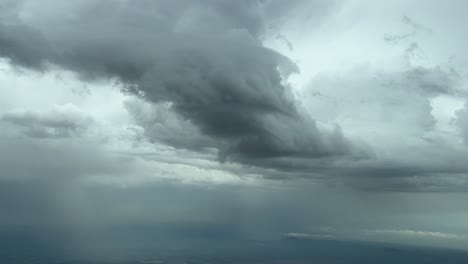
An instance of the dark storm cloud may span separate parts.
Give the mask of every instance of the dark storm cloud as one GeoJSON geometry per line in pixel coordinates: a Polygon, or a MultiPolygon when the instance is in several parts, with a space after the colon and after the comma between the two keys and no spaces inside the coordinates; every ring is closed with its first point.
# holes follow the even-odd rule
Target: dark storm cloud
{"type": "MultiPolygon", "coordinates": [[[[314,121],[302,115],[298,110],[284,78],[297,70],[295,65],[283,56],[262,46],[261,39],[266,23],[265,19],[270,2],[241,1],[95,1],[80,0],[63,3],[59,1],[47,1],[39,6],[35,3],[26,1],[23,5],[24,18],[2,21],[0,25],[0,55],[9,59],[15,64],[31,68],[42,69],[51,63],[77,72],[85,79],[116,78],[124,85],[127,92],[136,93],[152,103],[170,102],[170,109],[195,126],[201,134],[211,138],[210,144],[220,150],[220,159],[248,162],[255,165],[257,160],[285,157],[318,158],[338,155],[345,156],[355,154],[354,146],[345,139],[339,128],[332,134],[320,132],[314,121]]],[[[176,142],[173,137],[164,141],[178,147],[192,148],[195,144],[188,142],[176,142]]]]}
{"type": "Polygon", "coordinates": [[[48,56],[49,51],[47,45],[42,37],[40,33],[29,27],[18,24],[10,25],[0,24],[0,51],[3,56],[10,59],[19,65],[27,67],[38,68],[42,68],[44,62],[43,59],[48,56]],[[30,44],[34,43],[34,45],[30,44]]]}

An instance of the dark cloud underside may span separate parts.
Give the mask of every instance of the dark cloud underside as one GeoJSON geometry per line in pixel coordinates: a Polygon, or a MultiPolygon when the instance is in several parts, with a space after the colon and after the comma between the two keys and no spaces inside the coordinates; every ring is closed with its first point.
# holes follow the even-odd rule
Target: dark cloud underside
{"type": "MultiPolygon", "coordinates": [[[[43,8],[31,20],[37,19],[36,24],[28,24],[27,19],[4,21],[0,24],[0,54],[20,66],[46,71],[50,63],[77,72],[85,79],[106,78],[118,78],[125,86],[127,92],[136,93],[153,103],[170,102],[170,109],[197,127],[201,133],[212,138],[215,148],[219,149],[221,160],[234,160],[255,164],[257,159],[284,157],[313,158],[353,155],[353,146],[344,138],[339,129],[333,134],[320,132],[313,121],[299,112],[284,78],[290,73],[295,71],[295,65],[283,56],[262,46],[260,38],[266,25],[264,12],[268,4],[254,1],[241,1],[234,4],[230,1],[212,1],[202,4],[197,1],[101,1],[97,3],[89,1],[75,1],[68,4],[50,2],[45,5],[56,5],[57,9],[45,19],[41,19],[43,8]],[[64,16],[73,7],[73,16],[64,16]]],[[[177,147],[189,148],[194,144],[182,144],[173,140],[165,140],[177,147]]]]}

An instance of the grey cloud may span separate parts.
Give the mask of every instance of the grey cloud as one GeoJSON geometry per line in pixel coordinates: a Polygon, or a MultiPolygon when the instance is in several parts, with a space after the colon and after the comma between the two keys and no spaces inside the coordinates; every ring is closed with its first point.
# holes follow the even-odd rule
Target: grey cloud
{"type": "Polygon", "coordinates": [[[44,66],[44,59],[50,52],[45,41],[39,32],[27,26],[19,24],[7,25],[0,23],[0,53],[4,57],[6,57],[18,65],[40,69],[44,66]],[[34,45],[30,44],[34,43],[34,45]]]}
{"type": "Polygon", "coordinates": [[[445,70],[440,67],[429,68],[425,67],[416,67],[402,74],[402,81],[405,81],[400,85],[410,88],[417,89],[421,91],[429,94],[433,96],[443,94],[452,94],[456,95],[461,93],[465,93],[467,92],[460,91],[457,86],[457,82],[459,81],[459,76],[455,70],[451,69],[445,70]]]}
{"type": "Polygon", "coordinates": [[[456,112],[456,117],[455,122],[457,126],[460,133],[461,137],[466,145],[468,145],[468,103],[466,103],[464,107],[456,112]]]}
{"type": "Polygon", "coordinates": [[[149,103],[143,100],[129,100],[124,104],[127,110],[135,122],[144,128],[144,135],[151,140],[155,140],[175,147],[201,151],[208,148],[216,148],[217,146],[216,141],[210,137],[202,134],[199,129],[188,120],[184,119],[173,111],[170,104],[166,103],[161,103],[157,104],[149,103]]]}
{"type": "Polygon", "coordinates": [[[421,68],[417,68],[399,72],[375,71],[371,69],[356,69],[340,76],[325,73],[317,75],[310,83],[310,93],[306,93],[304,101],[312,116],[320,120],[329,119],[339,119],[346,130],[346,124],[361,127],[367,131],[371,129],[377,131],[385,127],[390,129],[386,132],[391,133],[396,124],[400,124],[400,129],[404,129],[421,131],[420,129],[427,131],[433,129],[436,122],[431,112],[432,108],[429,99],[433,97],[437,91],[451,92],[456,89],[443,81],[451,78],[442,72],[435,72],[431,69],[421,68]],[[373,123],[372,128],[364,124],[373,123]],[[322,95],[317,97],[317,93],[322,95]]]}
{"type": "Polygon", "coordinates": [[[404,47],[403,56],[409,66],[403,71],[391,74],[384,74],[387,76],[380,76],[383,82],[388,82],[392,84],[391,87],[397,89],[401,88],[406,89],[411,92],[414,90],[422,93],[426,96],[434,97],[443,94],[448,94],[457,96],[466,95],[466,91],[460,85],[462,77],[456,68],[447,63],[447,65],[443,64],[437,64],[433,66],[419,65],[413,61],[423,59],[425,55],[423,49],[418,42],[413,41],[404,47]]]}
{"type": "MultiPolygon", "coordinates": [[[[310,90],[305,93],[302,101],[311,116],[323,122],[335,121],[340,123],[345,131],[352,131],[354,137],[362,138],[370,145],[375,154],[371,159],[352,162],[335,160],[334,164],[324,164],[320,173],[324,175],[332,175],[337,179],[358,189],[372,191],[466,191],[465,175],[468,170],[463,158],[467,153],[466,149],[460,147],[456,142],[441,135],[439,120],[434,116],[433,100],[441,96],[452,97],[464,96],[467,92],[462,84],[465,79],[453,68],[441,66],[415,66],[410,63],[401,69],[358,68],[337,75],[324,73],[317,74],[310,83],[310,90]]],[[[465,134],[464,109],[457,112],[456,124],[463,138],[465,134]]]]}
{"type": "Polygon", "coordinates": [[[409,17],[405,15],[405,16],[402,17],[402,22],[407,25],[411,27],[413,30],[413,32],[424,31],[422,32],[432,33],[432,30],[429,28],[425,26],[420,24],[409,17]]]}
{"type": "Polygon", "coordinates": [[[419,34],[424,33],[432,33],[432,30],[429,28],[416,22],[412,19],[406,15],[401,18],[402,23],[403,23],[409,27],[410,27],[411,31],[406,33],[391,35],[392,34],[387,34],[384,36],[384,40],[389,43],[392,44],[397,44],[403,41],[408,40],[414,37],[419,34]]]}
{"type": "Polygon", "coordinates": [[[275,0],[259,0],[264,6],[264,15],[267,19],[268,23],[265,25],[274,30],[281,27],[291,21],[299,21],[303,25],[305,20],[306,21],[315,25],[319,25],[323,20],[323,19],[339,9],[343,1],[329,0],[326,1],[322,0],[308,1],[310,0],[281,1],[275,0]]]}
{"type": "MultiPolygon", "coordinates": [[[[13,25],[3,22],[0,34],[0,54],[18,65],[36,68],[52,63],[77,72],[84,78],[118,78],[130,93],[136,93],[152,103],[170,102],[173,111],[190,122],[204,135],[210,137],[220,151],[221,160],[249,161],[255,165],[255,158],[298,157],[315,158],[338,155],[352,155],[354,146],[344,138],[342,133],[327,134],[318,130],[313,122],[299,112],[284,80],[285,76],[296,70],[295,65],[283,56],[262,46],[259,38],[264,22],[260,12],[266,8],[254,1],[241,1],[234,4],[230,1],[211,1],[202,5],[196,1],[160,1],[156,2],[104,1],[94,2],[82,0],[64,4],[53,1],[43,4],[58,6],[56,13],[27,2],[24,13],[28,13],[28,4],[38,9],[37,13],[13,25]],[[63,15],[71,12],[71,17],[63,15]]],[[[185,142],[170,142],[178,139],[165,138],[164,142],[181,147],[185,142]]],[[[194,143],[188,143],[187,148],[193,147],[194,143]]]]}
{"type": "Polygon", "coordinates": [[[56,105],[50,110],[46,112],[27,110],[11,111],[0,115],[0,122],[8,124],[20,130],[19,132],[31,137],[44,138],[59,138],[79,136],[86,131],[93,122],[92,118],[88,116],[75,106],[70,104],[61,106],[56,105]]]}
{"type": "Polygon", "coordinates": [[[0,20],[3,22],[10,20],[15,21],[18,19],[18,14],[20,10],[21,4],[24,2],[21,0],[0,0],[0,13],[1,15],[0,20]]]}

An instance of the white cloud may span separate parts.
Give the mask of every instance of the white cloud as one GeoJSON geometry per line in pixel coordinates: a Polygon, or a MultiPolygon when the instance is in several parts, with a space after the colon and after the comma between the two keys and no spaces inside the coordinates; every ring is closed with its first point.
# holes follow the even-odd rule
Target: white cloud
{"type": "Polygon", "coordinates": [[[392,236],[403,236],[421,238],[446,239],[468,239],[468,235],[466,234],[443,233],[443,232],[420,231],[410,230],[396,230],[384,229],[380,230],[378,229],[376,230],[363,230],[364,233],[368,235],[375,236],[389,235],[392,236]]]}
{"type": "Polygon", "coordinates": [[[315,234],[297,233],[286,233],[282,236],[286,238],[301,239],[334,239],[335,237],[334,235],[326,234],[315,234]]]}

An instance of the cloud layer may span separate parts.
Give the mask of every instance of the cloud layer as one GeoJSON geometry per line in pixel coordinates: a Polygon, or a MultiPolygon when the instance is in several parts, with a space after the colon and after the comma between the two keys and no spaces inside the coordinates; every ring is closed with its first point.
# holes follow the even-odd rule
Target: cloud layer
{"type": "MultiPolygon", "coordinates": [[[[1,24],[1,54],[15,64],[33,69],[46,70],[54,65],[77,72],[83,78],[90,79],[115,78],[124,85],[125,91],[136,94],[153,103],[168,103],[169,108],[201,134],[212,139],[204,147],[198,142],[197,147],[216,148],[222,161],[231,160],[262,166],[264,159],[296,157],[313,159],[330,156],[354,155],[356,151],[363,155],[363,151],[355,150],[337,127],[334,132],[323,132],[318,130],[313,120],[300,114],[286,81],[287,76],[296,70],[296,66],[285,57],[263,46],[260,38],[265,33],[267,12],[270,4],[253,1],[243,1],[233,4],[228,1],[214,1],[206,4],[190,1],[139,1],[102,1],[98,3],[80,0],[64,4],[51,1],[40,7],[28,1],[19,4],[17,18],[1,24]],[[73,16],[64,16],[68,12],[73,12],[73,16]],[[53,10],[47,6],[57,6],[53,10]]],[[[170,138],[165,137],[163,141],[177,147],[192,149],[195,144],[179,138],[170,138]]],[[[155,124],[141,124],[146,128],[155,124]]],[[[139,121],[155,121],[149,119],[139,121]]]]}

